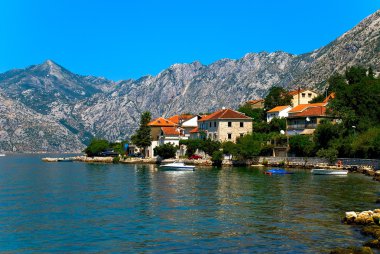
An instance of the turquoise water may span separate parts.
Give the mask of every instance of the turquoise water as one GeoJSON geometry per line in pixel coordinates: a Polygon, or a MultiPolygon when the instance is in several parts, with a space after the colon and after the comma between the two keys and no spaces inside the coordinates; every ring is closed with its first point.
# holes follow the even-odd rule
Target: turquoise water
{"type": "Polygon", "coordinates": [[[304,170],[294,170],[295,174],[274,176],[263,175],[262,170],[251,168],[210,169],[204,168],[191,172],[160,171],[154,165],[115,165],[62,162],[58,163],[43,163],[40,156],[23,155],[0,157],[0,252],[16,253],[25,252],[138,252],[161,253],[174,252],[179,253],[230,252],[261,253],[309,253],[324,252],[330,248],[362,244],[364,239],[355,227],[340,224],[340,218],[347,210],[362,210],[378,208],[375,202],[380,190],[380,185],[364,175],[352,174],[345,177],[315,176],[304,170]]]}

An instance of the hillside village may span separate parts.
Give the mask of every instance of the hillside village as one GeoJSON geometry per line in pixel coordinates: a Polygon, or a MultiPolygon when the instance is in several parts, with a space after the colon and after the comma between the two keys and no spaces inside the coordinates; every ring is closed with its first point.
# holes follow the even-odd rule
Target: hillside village
{"type": "MultiPolygon", "coordinates": [[[[178,148],[177,157],[186,155],[186,145],[180,145],[180,140],[197,139],[209,139],[213,141],[226,142],[236,142],[238,138],[253,132],[253,119],[241,112],[227,108],[223,108],[206,115],[196,115],[184,114],[176,115],[166,118],[160,117],[153,120],[148,123],[152,140],[151,145],[145,149],[145,157],[155,158],[154,149],[158,146],[170,143],[178,148]]],[[[335,96],[331,93],[322,103],[309,103],[319,95],[311,90],[307,89],[297,90],[288,92],[291,97],[291,105],[285,105],[277,106],[266,111],[266,117],[268,124],[275,118],[286,118],[286,129],[282,130],[282,134],[289,135],[309,135],[313,133],[320,122],[324,119],[331,119],[326,113],[326,107],[328,101],[335,96]]],[[[253,109],[264,109],[264,99],[258,99],[245,102],[253,109]]],[[[132,153],[137,152],[132,149],[132,153]]]]}

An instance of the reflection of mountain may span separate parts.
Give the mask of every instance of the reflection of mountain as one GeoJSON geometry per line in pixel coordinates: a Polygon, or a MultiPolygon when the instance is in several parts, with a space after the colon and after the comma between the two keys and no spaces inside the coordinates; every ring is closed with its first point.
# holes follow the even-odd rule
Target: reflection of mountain
{"type": "Polygon", "coordinates": [[[139,79],[115,82],[100,78],[74,74],[50,60],[41,64],[18,70],[12,70],[0,75],[0,96],[21,106],[14,110],[14,117],[4,112],[0,124],[0,150],[31,151],[46,150],[50,151],[65,150],[70,151],[82,149],[83,145],[79,142],[87,142],[93,136],[104,137],[111,140],[123,139],[129,136],[137,126],[141,112],[148,110],[156,117],[189,112],[195,113],[211,111],[222,106],[235,107],[247,100],[263,96],[272,85],[294,88],[299,85],[318,89],[324,85],[326,80],[332,73],[344,71],[347,66],[357,64],[374,67],[375,71],[380,71],[380,10],[326,46],[307,54],[295,55],[283,52],[265,53],[249,53],[239,60],[223,59],[209,65],[203,65],[198,62],[187,64],[175,64],[155,76],[146,76],[139,79]],[[41,124],[33,125],[27,124],[20,109],[28,112],[30,119],[35,118],[48,123],[42,130],[41,124]],[[51,132],[55,135],[39,135],[40,129],[45,133],[51,132]],[[31,139],[36,145],[29,145],[31,139]],[[23,135],[13,135],[15,134],[22,131],[23,135]]]}

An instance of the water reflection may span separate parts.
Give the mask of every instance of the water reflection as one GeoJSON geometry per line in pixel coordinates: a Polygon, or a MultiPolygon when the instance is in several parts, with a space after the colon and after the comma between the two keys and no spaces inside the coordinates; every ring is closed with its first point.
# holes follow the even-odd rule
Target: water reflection
{"type": "Polygon", "coordinates": [[[9,158],[0,167],[0,250],[4,252],[88,252],[217,252],[296,252],[309,253],[322,252],[331,247],[361,244],[361,240],[356,239],[358,233],[351,228],[339,223],[342,212],[348,210],[363,210],[375,208],[373,203],[380,191],[379,185],[363,175],[350,175],[346,177],[317,177],[303,170],[296,170],[294,175],[274,176],[263,175],[262,170],[247,168],[211,169],[199,169],[193,172],[161,171],[154,165],[118,165],[71,163],[41,163],[39,159],[28,157],[9,158]]]}

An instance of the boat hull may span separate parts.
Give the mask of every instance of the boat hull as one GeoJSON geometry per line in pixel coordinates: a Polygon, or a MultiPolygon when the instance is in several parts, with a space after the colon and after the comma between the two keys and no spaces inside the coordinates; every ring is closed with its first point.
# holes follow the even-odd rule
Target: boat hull
{"type": "Polygon", "coordinates": [[[195,167],[196,166],[186,165],[183,163],[169,163],[171,164],[161,165],[160,167],[161,169],[170,170],[187,171],[193,171],[195,167]]]}
{"type": "Polygon", "coordinates": [[[321,169],[312,169],[312,174],[317,175],[347,175],[348,173],[348,171],[346,170],[337,170],[321,169]]]}

